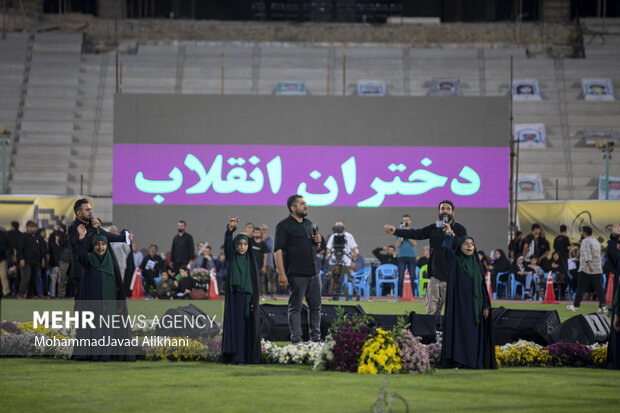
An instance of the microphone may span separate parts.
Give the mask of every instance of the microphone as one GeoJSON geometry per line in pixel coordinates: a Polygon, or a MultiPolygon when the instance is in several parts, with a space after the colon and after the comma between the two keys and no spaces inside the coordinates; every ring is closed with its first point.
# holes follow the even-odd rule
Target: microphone
{"type": "Polygon", "coordinates": [[[317,235],[318,231],[318,226],[315,224],[314,223],[312,227],[313,231],[313,235],[317,235]]]}
{"type": "Polygon", "coordinates": [[[443,216],[442,219],[443,222],[447,224],[449,220],[448,216],[443,216]]]}

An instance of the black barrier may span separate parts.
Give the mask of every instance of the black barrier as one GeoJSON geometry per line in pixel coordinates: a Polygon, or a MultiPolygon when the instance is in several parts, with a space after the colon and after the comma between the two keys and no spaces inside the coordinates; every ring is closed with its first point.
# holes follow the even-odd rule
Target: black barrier
{"type": "Polygon", "coordinates": [[[158,326],[156,332],[158,336],[179,337],[185,337],[196,338],[201,336],[206,337],[212,337],[220,333],[220,329],[216,322],[199,308],[192,304],[186,306],[168,309],[162,318],[162,322],[168,318],[172,320],[187,320],[187,322],[183,322],[165,327],[158,326]]]}
{"type": "Polygon", "coordinates": [[[585,345],[591,345],[595,343],[603,343],[607,342],[610,332],[611,325],[609,320],[606,315],[593,313],[591,314],[574,316],[555,328],[551,333],[555,342],[564,342],[577,343],[585,345]]]}
{"type": "Polygon", "coordinates": [[[550,311],[540,310],[524,310],[506,309],[503,307],[493,308],[492,315],[495,332],[495,345],[501,345],[518,341],[520,339],[531,341],[544,346],[555,342],[552,336],[551,332],[560,325],[559,313],[555,310],[550,311]]]}

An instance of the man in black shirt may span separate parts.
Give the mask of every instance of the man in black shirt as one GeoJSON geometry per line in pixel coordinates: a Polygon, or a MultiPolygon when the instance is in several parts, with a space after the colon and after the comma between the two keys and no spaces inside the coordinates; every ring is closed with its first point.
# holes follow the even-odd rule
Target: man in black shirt
{"type": "Polygon", "coordinates": [[[178,272],[181,267],[187,268],[187,266],[190,260],[194,259],[194,242],[193,238],[189,233],[185,232],[186,228],[186,221],[180,220],[177,225],[178,234],[173,238],[171,252],[171,260],[174,270],[178,272]]]}
{"type": "Polygon", "coordinates": [[[158,246],[152,243],[149,247],[149,254],[144,257],[140,265],[141,273],[143,277],[145,284],[145,288],[147,292],[157,290],[157,286],[155,282],[155,278],[159,276],[163,266],[163,261],[157,252],[158,250],[158,246]]]}
{"type": "Polygon", "coordinates": [[[397,255],[398,256],[395,246],[391,245],[382,248],[380,247],[375,248],[372,252],[374,256],[378,259],[381,264],[389,264],[398,265],[397,255]]]}
{"type": "Polygon", "coordinates": [[[523,253],[522,252],[523,233],[521,231],[517,231],[513,240],[511,240],[508,246],[508,257],[510,260],[514,260],[523,253]]]}
{"type": "Polygon", "coordinates": [[[256,261],[260,276],[259,277],[259,285],[260,295],[262,296],[266,295],[267,277],[266,278],[267,270],[267,257],[269,253],[269,249],[266,244],[262,239],[262,233],[260,227],[253,227],[252,235],[254,240],[252,247],[255,252],[253,257],[256,257],[256,261]]]}
{"type": "Polygon", "coordinates": [[[33,221],[28,221],[26,226],[27,232],[20,240],[20,245],[18,249],[18,258],[20,267],[22,271],[22,278],[20,284],[18,298],[27,298],[32,283],[31,280],[36,282],[37,276],[40,276],[40,270],[45,264],[46,248],[44,240],[39,236],[36,223],[33,221]]]}
{"type": "Polygon", "coordinates": [[[428,314],[436,315],[440,315],[445,302],[447,290],[447,284],[449,272],[449,265],[445,260],[442,251],[442,244],[445,237],[444,227],[444,223],[448,223],[455,234],[455,240],[454,245],[458,245],[458,239],[466,235],[467,232],[464,226],[454,221],[454,212],[455,208],[452,201],[446,200],[439,204],[438,209],[439,221],[420,229],[397,229],[396,227],[389,225],[384,226],[386,232],[403,238],[420,240],[429,239],[430,253],[430,261],[428,265],[429,282],[427,286],[427,301],[426,305],[428,314]]]}
{"type": "Polygon", "coordinates": [[[565,264],[567,266],[569,256],[569,252],[571,247],[570,245],[570,241],[567,235],[567,226],[563,224],[560,227],[560,234],[554,239],[553,246],[554,251],[558,252],[560,258],[565,264]]]}
{"type": "Polygon", "coordinates": [[[281,289],[290,286],[290,295],[288,305],[288,317],[291,339],[294,344],[302,341],[301,316],[302,299],[306,298],[309,310],[310,339],[315,342],[320,341],[321,299],[321,284],[318,267],[315,260],[316,248],[321,243],[321,237],[316,226],[306,218],[308,207],[303,197],[297,194],[289,197],[287,201],[287,207],[290,215],[277,224],[274,247],[277,270],[279,275],[278,282],[281,289]]]}
{"type": "Polygon", "coordinates": [[[539,239],[541,228],[539,224],[535,223],[531,227],[531,233],[523,240],[522,249],[522,254],[524,258],[527,264],[532,256],[539,257],[540,255],[540,243],[539,239]]]}

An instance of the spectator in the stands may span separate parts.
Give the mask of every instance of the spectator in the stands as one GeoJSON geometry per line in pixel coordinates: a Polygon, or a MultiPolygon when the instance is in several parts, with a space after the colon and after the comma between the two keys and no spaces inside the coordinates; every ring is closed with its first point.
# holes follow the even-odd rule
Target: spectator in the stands
{"type": "Polygon", "coordinates": [[[182,299],[189,299],[193,288],[196,286],[196,282],[193,278],[189,276],[189,272],[187,268],[183,266],[180,266],[179,271],[180,276],[180,280],[174,281],[174,285],[176,288],[176,297],[182,299]]]}
{"type": "Polygon", "coordinates": [[[397,254],[395,246],[390,245],[388,246],[375,248],[372,252],[374,256],[378,259],[381,264],[390,264],[397,265],[398,263],[397,254]]]}
{"type": "MultiPolygon", "coordinates": [[[[494,251],[494,259],[491,264],[487,268],[491,273],[491,280],[493,291],[497,291],[496,288],[497,274],[509,271],[510,266],[510,262],[502,249],[498,249],[494,251]]],[[[508,278],[507,274],[505,277],[508,278]]]]}
{"type": "Polygon", "coordinates": [[[152,243],[149,247],[149,252],[147,256],[143,258],[143,259],[139,266],[140,267],[145,286],[146,291],[153,291],[157,290],[157,286],[155,283],[155,278],[157,278],[162,270],[163,266],[163,261],[157,252],[158,250],[158,246],[152,243]]]}
{"type": "Polygon", "coordinates": [[[132,242],[131,248],[132,250],[132,254],[134,262],[134,268],[139,268],[144,258],[144,254],[140,251],[137,244],[132,242]]]}
{"type": "Polygon", "coordinates": [[[557,291],[557,299],[562,300],[565,294],[568,279],[567,272],[567,262],[560,255],[559,251],[553,251],[552,258],[550,264],[550,270],[555,274],[554,285],[557,291]]]}
{"type": "Polygon", "coordinates": [[[510,242],[508,248],[508,259],[513,260],[517,257],[522,254],[522,250],[523,234],[521,231],[517,231],[514,238],[510,242]]]}
{"type": "Polygon", "coordinates": [[[535,279],[534,288],[539,298],[545,290],[546,279],[544,275],[541,267],[538,262],[538,257],[532,256],[529,263],[526,267],[528,271],[531,271],[535,279]]]}
{"type": "Polygon", "coordinates": [[[207,270],[210,271],[216,268],[214,260],[212,254],[211,246],[207,245],[204,245],[200,254],[192,264],[190,269],[203,268],[207,270]]]}
{"type": "Polygon", "coordinates": [[[425,265],[428,265],[430,257],[430,251],[429,247],[425,246],[422,249],[422,256],[417,258],[416,265],[416,266],[420,268],[425,265]]]}
{"type": "Polygon", "coordinates": [[[488,257],[484,251],[480,250],[477,252],[478,258],[480,262],[483,270],[483,274],[486,275],[486,272],[489,271],[488,266],[491,265],[491,261],[490,257],[488,257]]]}
{"type": "Polygon", "coordinates": [[[160,299],[170,299],[174,298],[174,285],[172,280],[170,280],[167,272],[162,272],[161,276],[161,280],[157,283],[156,292],[153,293],[153,296],[160,299]]]}
{"type": "MultiPolygon", "coordinates": [[[[519,256],[513,263],[511,266],[510,271],[514,276],[515,280],[523,284],[525,291],[525,298],[529,299],[531,294],[530,291],[533,278],[532,272],[527,270],[525,262],[523,256],[519,256]]],[[[503,278],[499,280],[504,281],[503,278]]]]}
{"type": "Polygon", "coordinates": [[[522,247],[522,254],[524,258],[525,264],[529,263],[530,257],[534,256],[537,257],[539,256],[539,240],[541,229],[540,224],[534,223],[531,227],[531,233],[523,240],[522,247]]]}
{"type": "MultiPolygon", "coordinates": [[[[416,248],[417,244],[416,240],[396,236],[395,239],[396,247],[398,251],[398,272],[399,276],[398,283],[398,293],[402,296],[405,271],[408,270],[411,278],[415,277],[416,255],[416,248]]],[[[401,219],[400,229],[408,230],[411,229],[411,218],[409,214],[404,214],[401,219]]]]}

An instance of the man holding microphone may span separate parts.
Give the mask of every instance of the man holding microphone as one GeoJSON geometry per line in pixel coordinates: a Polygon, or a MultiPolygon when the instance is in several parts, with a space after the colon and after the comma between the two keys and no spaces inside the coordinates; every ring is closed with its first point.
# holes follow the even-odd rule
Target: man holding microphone
{"type": "Polygon", "coordinates": [[[309,313],[309,319],[310,339],[316,342],[320,341],[321,299],[321,282],[315,258],[316,254],[316,247],[321,243],[321,237],[316,226],[310,220],[306,219],[308,207],[303,197],[297,194],[289,197],[287,201],[289,216],[276,225],[274,252],[278,275],[278,283],[281,290],[290,285],[290,295],[288,305],[288,319],[291,339],[292,343],[302,342],[301,315],[302,300],[305,296],[308,305],[309,313]]]}
{"type": "MultiPolygon", "coordinates": [[[[466,235],[467,232],[464,226],[454,221],[454,213],[455,207],[452,201],[445,200],[439,203],[438,210],[438,214],[439,220],[425,227],[418,229],[398,229],[391,225],[385,225],[384,228],[387,233],[395,235],[404,239],[408,239],[421,240],[428,239],[430,248],[430,258],[428,266],[429,282],[427,288],[427,314],[437,315],[441,315],[442,309],[445,303],[449,270],[449,266],[442,254],[442,244],[445,237],[444,224],[449,224],[455,235],[455,240],[454,245],[458,244],[458,239],[466,235]]],[[[402,277],[401,273],[398,277],[402,277]]]]}

